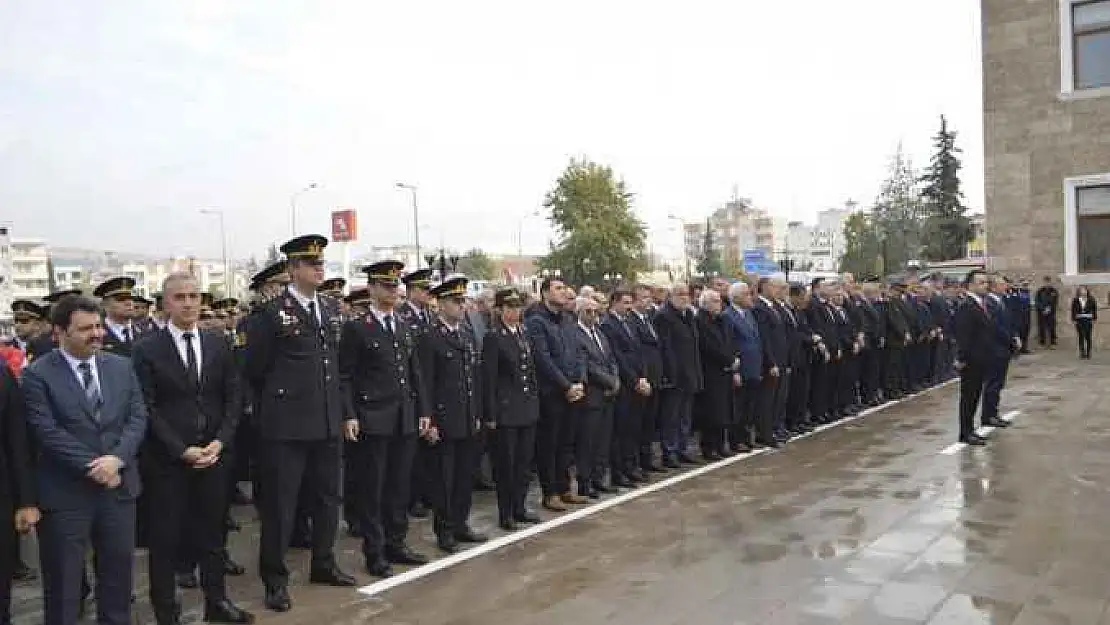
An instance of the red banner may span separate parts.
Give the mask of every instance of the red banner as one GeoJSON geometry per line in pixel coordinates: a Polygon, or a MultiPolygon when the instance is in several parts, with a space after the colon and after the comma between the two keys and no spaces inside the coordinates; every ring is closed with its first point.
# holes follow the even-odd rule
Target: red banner
{"type": "Polygon", "coordinates": [[[334,242],[351,242],[357,240],[357,212],[353,209],[332,211],[332,231],[331,240],[334,242]]]}

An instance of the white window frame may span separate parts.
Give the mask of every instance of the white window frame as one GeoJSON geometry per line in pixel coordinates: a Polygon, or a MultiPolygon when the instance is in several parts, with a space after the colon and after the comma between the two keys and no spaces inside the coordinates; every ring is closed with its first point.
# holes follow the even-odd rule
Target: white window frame
{"type": "Polygon", "coordinates": [[[1078,189],[1095,186],[1103,186],[1110,185],[1110,173],[1068,178],[1064,180],[1065,212],[1065,273],[1062,277],[1065,283],[1088,284],[1110,284],[1110,273],[1079,273],[1078,244],[1078,218],[1077,193],[1078,189]]]}
{"type": "Polygon", "coordinates": [[[1110,97],[1110,86],[1090,89],[1076,89],[1075,85],[1073,9],[1075,5],[1084,3],[1091,0],[1059,0],[1060,22],[1060,47],[1061,87],[1060,100],[1073,100],[1106,97],[1110,97]]]}

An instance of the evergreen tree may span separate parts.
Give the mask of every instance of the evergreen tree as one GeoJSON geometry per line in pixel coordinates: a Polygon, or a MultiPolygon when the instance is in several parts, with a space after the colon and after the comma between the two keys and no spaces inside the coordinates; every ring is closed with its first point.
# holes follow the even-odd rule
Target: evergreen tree
{"type": "Polygon", "coordinates": [[[887,274],[904,269],[908,261],[918,259],[921,245],[921,224],[924,216],[917,174],[910,160],[904,154],[900,143],[891,159],[887,179],[883,182],[872,212],[872,222],[879,240],[882,273],[887,274]]]}
{"type": "Polygon", "coordinates": [[[702,255],[697,264],[696,271],[704,276],[723,275],[723,265],[720,251],[716,249],[710,219],[706,218],[706,223],[704,240],[703,244],[702,255]]]}
{"type": "Polygon", "coordinates": [[[956,145],[957,132],[949,130],[946,118],[942,114],[940,130],[934,137],[934,151],[927,173],[920,179],[925,185],[921,193],[927,212],[923,232],[923,254],[928,260],[941,261],[963,258],[966,254],[966,247],[973,235],[971,222],[965,215],[967,208],[963,203],[959,174],[962,164],[958,155],[962,152],[956,145]]]}
{"type": "Polygon", "coordinates": [[[872,217],[862,213],[855,213],[848,217],[844,225],[844,236],[845,250],[840,259],[840,270],[853,273],[861,279],[883,271],[881,252],[881,235],[872,217]]]}
{"type": "Polygon", "coordinates": [[[624,181],[617,178],[611,168],[585,159],[572,159],[551,190],[547,193],[544,205],[549,211],[549,218],[560,237],[552,245],[550,253],[539,261],[539,267],[561,270],[564,277],[577,284],[598,284],[604,274],[620,274],[630,281],[634,281],[638,271],[646,266],[645,250],[646,232],[644,225],[631,211],[632,194],[627,191],[624,181]]]}

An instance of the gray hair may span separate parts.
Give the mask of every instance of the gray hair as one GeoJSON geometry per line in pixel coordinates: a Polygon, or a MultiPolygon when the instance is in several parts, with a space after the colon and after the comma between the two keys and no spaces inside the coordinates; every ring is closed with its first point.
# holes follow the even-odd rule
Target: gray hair
{"type": "Polygon", "coordinates": [[[175,287],[179,284],[185,282],[193,282],[199,284],[197,278],[191,273],[182,271],[178,271],[169,274],[164,279],[162,283],[162,291],[164,294],[169,292],[171,287],[175,287]]]}
{"type": "Polygon", "coordinates": [[[752,288],[745,282],[739,281],[732,284],[729,289],[729,298],[735,302],[740,295],[750,290],[752,288]]]}
{"type": "Polygon", "coordinates": [[[597,301],[591,297],[587,296],[578,296],[575,300],[575,312],[578,313],[582,312],[587,306],[591,305],[599,307],[597,301]]]}
{"type": "Polygon", "coordinates": [[[709,302],[715,299],[720,302],[721,298],[720,295],[716,290],[707,288],[700,293],[698,300],[699,308],[706,309],[709,302]]]}

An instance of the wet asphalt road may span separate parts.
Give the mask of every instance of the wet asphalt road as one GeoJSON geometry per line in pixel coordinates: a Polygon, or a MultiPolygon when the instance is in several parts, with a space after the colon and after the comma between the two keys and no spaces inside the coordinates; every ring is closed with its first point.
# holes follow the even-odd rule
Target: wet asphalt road
{"type": "MultiPolygon", "coordinates": [[[[956,447],[956,385],[938,389],[798,441],[780,451],[746,458],[651,492],[381,592],[306,586],[308,553],[291,551],[293,611],[279,616],[261,608],[261,587],[254,572],[257,537],[250,507],[236,510],[247,523],[232,543],[235,557],[252,569],[246,577],[230,578],[231,595],[267,624],[521,624],[554,625],[707,623],[712,624],[1087,624],[1110,623],[1105,604],[1110,594],[1110,542],[1103,525],[1110,512],[1110,414],[1106,401],[1110,357],[1079,362],[1070,352],[1058,351],[1023,357],[1011,372],[1001,412],[1015,414],[1013,427],[994,432],[986,449],[956,447]]],[[[16,623],[41,623],[36,585],[16,589],[16,623]]],[[[344,538],[338,548],[341,564],[368,585],[355,540],[344,538]]],[[[476,501],[475,528],[495,536],[493,499],[483,492],[476,501]]],[[[435,551],[429,523],[420,521],[409,530],[415,546],[431,556],[435,551]]],[[[199,591],[185,591],[186,623],[199,619],[199,591]]],[[[136,622],[150,622],[143,579],[136,622]]]]}

